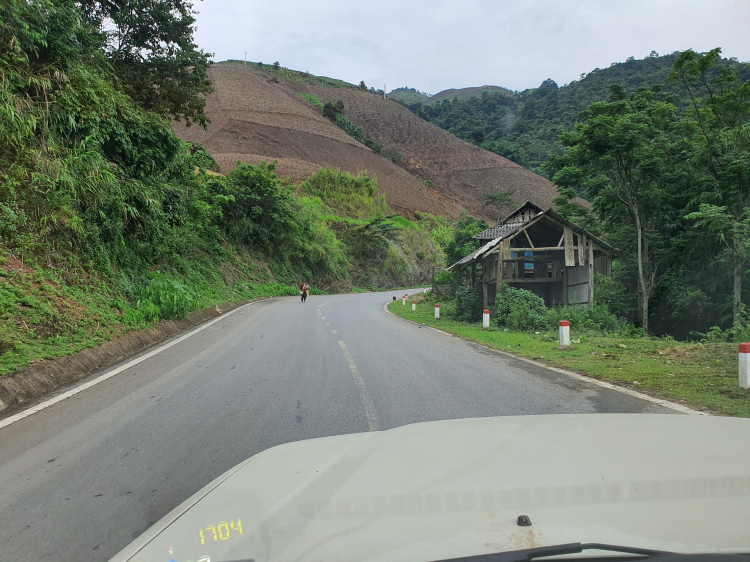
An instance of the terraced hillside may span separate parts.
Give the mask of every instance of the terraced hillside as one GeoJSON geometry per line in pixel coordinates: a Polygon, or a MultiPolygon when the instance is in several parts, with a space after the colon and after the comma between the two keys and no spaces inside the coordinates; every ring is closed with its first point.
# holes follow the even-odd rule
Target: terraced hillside
{"type": "Polygon", "coordinates": [[[280,78],[270,70],[234,63],[219,63],[209,71],[216,90],[207,99],[207,113],[212,121],[207,131],[175,124],[175,129],[185,140],[201,142],[226,172],[238,161],[257,163],[264,160],[278,160],[278,173],[299,183],[322,166],[329,165],[355,173],[362,171],[377,175],[379,187],[394,210],[409,215],[417,211],[454,217],[463,210],[490,220],[497,219],[497,211],[486,208],[483,203],[483,194],[513,189],[516,203],[530,200],[541,206],[549,206],[557,191],[549,181],[502,157],[470,144],[419,118],[399,104],[355,88],[334,88],[280,78]],[[364,130],[366,136],[383,145],[383,152],[399,163],[377,154],[353,139],[322,116],[320,110],[301,97],[299,93],[311,93],[324,102],[344,102],[344,115],[364,130]]]}
{"type": "MultiPolygon", "coordinates": [[[[195,126],[188,128],[178,122],[174,126],[175,131],[185,140],[202,143],[220,166],[223,173],[233,169],[237,161],[255,163],[278,160],[277,171],[279,175],[291,178],[295,182],[302,182],[319,169],[327,165],[355,173],[363,171],[378,178],[378,187],[394,210],[408,215],[416,211],[453,217],[461,211],[461,205],[434,192],[408,172],[353,139],[321,115],[320,111],[297,94],[302,84],[281,79],[276,83],[267,81],[271,74],[238,64],[217,64],[210,69],[210,77],[216,90],[208,97],[206,111],[211,120],[207,132],[195,126]]],[[[336,88],[322,88],[336,93],[346,91],[336,88]]],[[[362,94],[374,98],[373,94],[362,94]]]]}

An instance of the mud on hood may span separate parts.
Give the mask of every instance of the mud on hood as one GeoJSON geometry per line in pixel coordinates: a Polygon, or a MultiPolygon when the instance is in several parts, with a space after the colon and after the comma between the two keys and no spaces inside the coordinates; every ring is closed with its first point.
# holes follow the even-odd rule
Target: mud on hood
{"type": "Polygon", "coordinates": [[[297,560],[322,561],[426,561],[572,542],[610,543],[681,552],[750,551],[750,420],[676,415],[602,414],[504,417],[428,422],[383,431],[301,441],[270,448],[234,468],[183,503],[112,560],[219,562],[252,559],[256,562],[297,560]],[[518,515],[528,515],[532,526],[517,526],[518,515]]]}

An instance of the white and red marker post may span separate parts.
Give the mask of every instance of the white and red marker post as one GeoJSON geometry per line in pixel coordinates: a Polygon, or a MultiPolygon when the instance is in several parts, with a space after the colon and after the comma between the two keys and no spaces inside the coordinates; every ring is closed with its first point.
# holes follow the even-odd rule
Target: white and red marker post
{"type": "Polygon", "coordinates": [[[416,311],[416,301],[412,301],[412,311],[416,311]]]}
{"type": "Polygon", "coordinates": [[[486,308],[483,312],[483,328],[487,330],[490,326],[490,311],[486,308]]]}
{"type": "Polygon", "coordinates": [[[744,389],[750,389],[750,343],[739,343],[739,386],[744,389]]]}
{"type": "Polygon", "coordinates": [[[402,305],[405,305],[406,300],[406,296],[405,294],[402,298],[402,305]]]}
{"type": "Polygon", "coordinates": [[[559,340],[560,346],[570,346],[570,334],[569,321],[565,320],[561,320],[559,324],[559,340]]]}
{"type": "Polygon", "coordinates": [[[438,304],[435,305],[435,310],[434,317],[437,319],[439,319],[440,315],[440,305],[438,304]]]}

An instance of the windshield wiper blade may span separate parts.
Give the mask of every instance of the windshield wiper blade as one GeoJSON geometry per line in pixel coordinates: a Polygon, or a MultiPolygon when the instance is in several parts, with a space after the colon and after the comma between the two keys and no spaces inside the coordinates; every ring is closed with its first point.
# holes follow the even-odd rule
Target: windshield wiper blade
{"type": "Polygon", "coordinates": [[[585,550],[601,550],[651,557],[675,554],[671,552],[647,549],[635,547],[593,543],[570,543],[565,544],[519,550],[478,555],[443,560],[434,562],[522,562],[545,557],[579,553],[585,550]]]}

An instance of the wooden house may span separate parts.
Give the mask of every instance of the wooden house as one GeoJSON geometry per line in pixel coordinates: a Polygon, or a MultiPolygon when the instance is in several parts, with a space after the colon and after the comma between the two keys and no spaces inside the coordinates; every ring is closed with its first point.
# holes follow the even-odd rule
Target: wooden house
{"type": "Polygon", "coordinates": [[[527,202],[498,224],[474,237],[487,243],[449,268],[470,267],[472,284],[481,283],[485,308],[494,303],[498,287],[502,283],[529,290],[544,299],[546,306],[554,304],[591,306],[594,298],[594,278],[597,273],[607,276],[611,275],[611,260],[619,251],[551,209],[544,210],[531,202],[527,202]]]}

